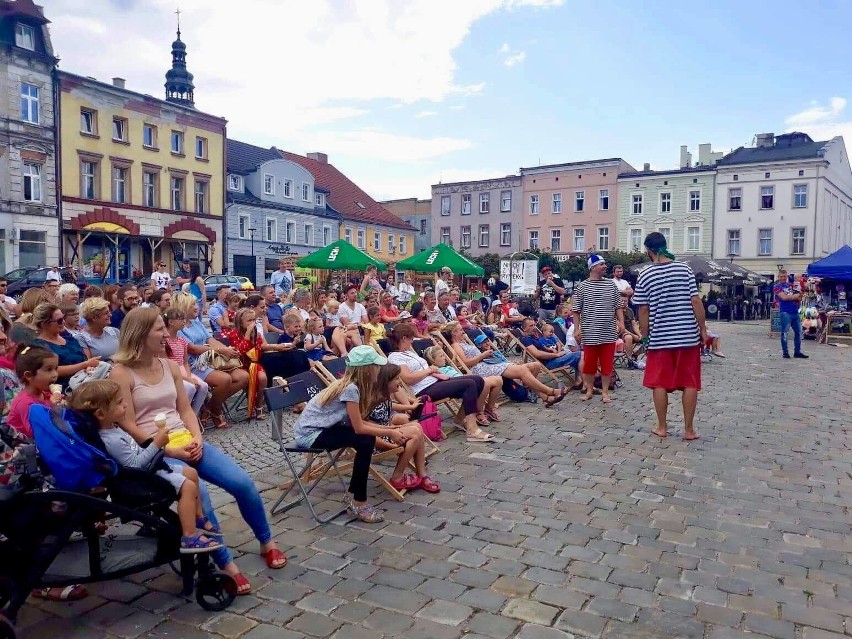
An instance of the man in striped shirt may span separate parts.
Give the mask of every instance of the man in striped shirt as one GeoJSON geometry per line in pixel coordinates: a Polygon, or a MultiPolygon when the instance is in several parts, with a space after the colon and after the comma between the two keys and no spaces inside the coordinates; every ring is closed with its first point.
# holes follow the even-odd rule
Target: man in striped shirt
{"type": "Polygon", "coordinates": [[[586,390],[582,400],[586,401],[592,398],[596,373],[599,368],[602,380],[602,401],[607,404],[612,400],[609,394],[610,382],[614,367],[614,355],[618,336],[624,329],[622,297],[618,288],[612,280],[604,278],[607,268],[604,258],[593,253],[588,259],[589,278],[579,284],[572,298],[573,312],[576,339],[583,344],[582,366],[581,370],[586,390]]]}
{"type": "Polygon", "coordinates": [[[665,236],[653,231],[644,240],[647,255],[653,263],[640,274],[633,299],[638,308],[641,335],[648,348],[643,385],[652,389],[657,421],[652,433],[662,438],[667,436],[667,410],[669,393],[679,390],[683,393],[682,399],[684,416],[684,440],[693,440],[699,438],[693,424],[697,401],[697,395],[701,388],[701,346],[707,339],[704,307],[699,297],[694,274],[686,264],[674,261],[674,256],[667,250],[665,236]]]}

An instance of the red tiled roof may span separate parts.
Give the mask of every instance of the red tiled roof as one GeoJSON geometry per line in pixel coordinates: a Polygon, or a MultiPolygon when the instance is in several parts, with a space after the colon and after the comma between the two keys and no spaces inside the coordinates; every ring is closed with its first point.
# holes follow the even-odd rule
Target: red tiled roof
{"type": "Polygon", "coordinates": [[[383,225],[412,231],[416,229],[383,207],[347,177],[331,164],[322,162],[285,151],[280,151],[283,157],[299,164],[309,171],[314,177],[316,186],[330,191],[327,197],[328,204],[340,214],[344,220],[383,225]]]}
{"type": "Polygon", "coordinates": [[[42,23],[50,22],[44,17],[43,13],[35,4],[33,0],[18,0],[10,2],[9,0],[0,0],[0,18],[7,15],[14,16],[25,16],[42,23]]]}

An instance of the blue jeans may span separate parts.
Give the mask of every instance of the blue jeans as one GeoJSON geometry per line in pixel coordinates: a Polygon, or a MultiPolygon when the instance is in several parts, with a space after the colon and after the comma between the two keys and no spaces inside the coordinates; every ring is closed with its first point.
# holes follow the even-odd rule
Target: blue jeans
{"type": "Polygon", "coordinates": [[[787,339],[787,332],[792,327],[794,334],[794,353],[801,353],[801,321],[798,312],[794,313],[788,313],[780,312],[781,332],[780,340],[783,354],[789,354],[787,339]]]}
{"type": "Polygon", "coordinates": [[[565,366],[571,366],[577,373],[581,354],[578,350],[578,352],[567,353],[559,356],[559,357],[542,361],[548,369],[553,369],[565,366]]]}
{"type": "MultiPolygon", "coordinates": [[[[200,477],[200,493],[203,511],[212,523],[218,527],[214,509],[204,482],[209,482],[223,489],[235,498],[241,514],[261,544],[269,542],[272,538],[271,530],[265,514],[263,503],[254,483],[245,470],[230,457],[212,445],[204,443],[202,459],[194,467],[200,477]]],[[[233,557],[227,547],[224,545],[210,554],[218,567],[222,568],[232,561],[233,557]]],[[[177,469],[186,464],[182,460],[167,458],[169,465],[177,469]]]]}

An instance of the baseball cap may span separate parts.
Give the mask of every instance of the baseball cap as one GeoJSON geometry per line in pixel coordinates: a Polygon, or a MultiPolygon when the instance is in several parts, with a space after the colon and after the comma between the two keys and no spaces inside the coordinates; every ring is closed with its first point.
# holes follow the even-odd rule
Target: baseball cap
{"type": "Polygon", "coordinates": [[[477,335],[474,339],[474,343],[477,345],[481,344],[489,338],[484,334],[479,334],[481,335],[477,335]]]}
{"type": "Polygon", "coordinates": [[[606,260],[601,256],[597,254],[593,254],[588,257],[587,263],[589,270],[594,266],[602,263],[606,264],[606,260]]]}
{"type": "Polygon", "coordinates": [[[348,357],[346,359],[346,365],[349,367],[360,367],[374,364],[382,366],[388,363],[388,359],[382,356],[371,346],[362,345],[356,347],[349,351],[348,357]]]}

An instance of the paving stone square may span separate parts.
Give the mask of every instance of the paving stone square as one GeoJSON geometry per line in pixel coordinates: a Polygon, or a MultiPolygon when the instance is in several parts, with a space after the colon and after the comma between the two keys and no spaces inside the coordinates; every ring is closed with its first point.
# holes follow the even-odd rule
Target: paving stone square
{"type": "MultiPolygon", "coordinates": [[[[386,523],[371,526],[341,518],[325,526],[317,526],[303,507],[271,520],[276,537],[290,559],[284,571],[267,570],[231,497],[214,489],[227,541],[255,590],[224,613],[209,613],[177,595],[178,579],[166,568],[91,587],[89,599],[68,605],[29,600],[18,628],[21,638],[84,637],[115,639],[141,636],[190,638],[395,637],[526,639],[575,637],[813,639],[852,637],[852,421],[848,389],[852,386],[852,351],[805,342],[809,360],[782,360],[777,341],[768,339],[766,323],[713,323],[728,357],[703,364],[703,385],[696,422],[701,439],[682,442],[683,418],[677,394],[672,397],[669,438],[661,440],[649,434],[654,412],[640,371],[619,370],[623,383],[610,406],[597,399],[582,404],[574,393],[552,410],[535,403],[503,406],[504,419],[491,428],[503,441],[493,445],[468,445],[454,434],[429,461],[429,473],[444,489],[436,496],[416,491],[398,503],[371,480],[370,499],[386,510],[386,523]]],[[[204,435],[247,467],[270,507],[287,472],[265,425],[242,423],[204,435]]],[[[339,485],[326,481],[315,490],[315,502],[325,511],[340,505],[339,485]]]]}

